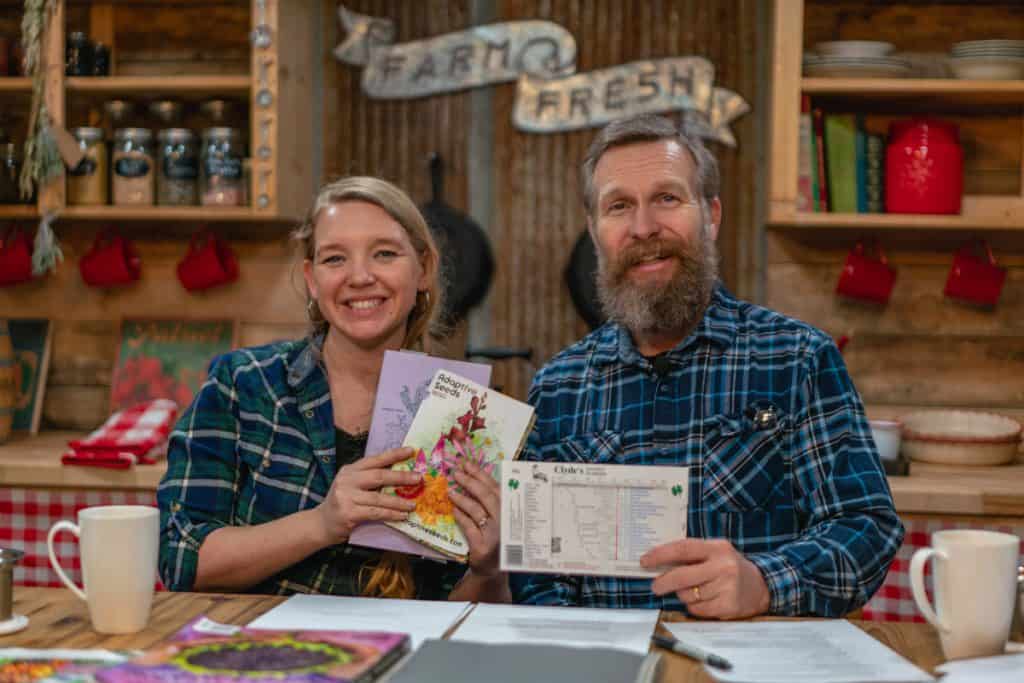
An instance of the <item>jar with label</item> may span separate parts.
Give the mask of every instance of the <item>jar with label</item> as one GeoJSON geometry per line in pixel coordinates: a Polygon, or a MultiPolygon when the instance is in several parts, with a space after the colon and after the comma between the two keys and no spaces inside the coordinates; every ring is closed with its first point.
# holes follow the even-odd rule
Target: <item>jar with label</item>
{"type": "Polygon", "coordinates": [[[72,133],[85,155],[77,166],[67,172],[67,202],[72,205],[103,205],[108,203],[108,177],[109,169],[107,148],[104,140],[103,129],[94,127],[81,127],[72,129],[72,133]]]}
{"type": "Polygon", "coordinates": [[[93,72],[94,76],[110,76],[110,47],[100,42],[96,42],[93,47],[94,51],[93,72]]]}
{"type": "Polygon", "coordinates": [[[203,130],[203,139],[201,163],[201,203],[205,205],[242,206],[243,192],[243,152],[238,129],[223,127],[215,127],[203,130]]]}
{"type": "Polygon", "coordinates": [[[158,135],[159,148],[157,182],[157,204],[162,205],[180,206],[197,204],[197,180],[199,172],[198,150],[195,136],[191,130],[180,128],[168,128],[160,131],[158,135]]]}
{"type": "Polygon", "coordinates": [[[147,128],[122,128],[115,131],[113,153],[112,178],[111,182],[114,205],[150,205],[154,204],[155,166],[152,151],[152,132],[147,128]]]}
{"type": "Polygon", "coordinates": [[[12,204],[24,202],[20,195],[19,183],[21,167],[21,162],[16,143],[5,143],[0,145],[0,204],[12,204]]]}
{"type": "Polygon", "coordinates": [[[94,49],[92,44],[85,33],[77,31],[68,34],[66,41],[66,61],[65,76],[92,76],[94,68],[94,49]]]}

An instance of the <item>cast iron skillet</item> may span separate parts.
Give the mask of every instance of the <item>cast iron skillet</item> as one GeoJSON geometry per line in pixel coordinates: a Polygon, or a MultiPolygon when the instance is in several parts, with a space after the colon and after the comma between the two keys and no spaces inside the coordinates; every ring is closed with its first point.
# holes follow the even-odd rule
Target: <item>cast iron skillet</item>
{"type": "Polygon", "coordinates": [[[473,219],[450,206],[443,199],[443,162],[439,155],[435,153],[430,156],[429,166],[432,190],[431,200],[422,207],[422,211],[437,241],[441,254],[441,276],[444,289],[442,321],[451,327],[466,316],[467,312],[483,300],[488,290],[493,276],[494,262],[487,235],[473,219]]]}
{"type": "Polygon", "coordinates": [[[571,253],[565,272],[565,278],[573,304],[578,312],[591,329],[595,329],[605,322],[606,316],[602,310],[597,293],[595,278],[597,271],[597,258],[594,244],[588,231],[585,227],[577,240],[571,253]]]}

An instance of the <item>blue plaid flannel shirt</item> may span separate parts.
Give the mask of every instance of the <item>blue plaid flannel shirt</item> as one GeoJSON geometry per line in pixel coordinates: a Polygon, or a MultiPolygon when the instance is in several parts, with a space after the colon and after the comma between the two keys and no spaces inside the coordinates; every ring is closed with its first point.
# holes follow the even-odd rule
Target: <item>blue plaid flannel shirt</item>
{"type": "MultiPolygon", "coordinates": [[[[528,397],[538,416],[522,457],[532,460],[690,466],[688,536],[727,539],[763,572],[770,594],[770,612],[779,615],[813,615],[838,617],[864,604],[881,584],[903,538],[904,529],[896,513],[858,393],[831,338],[811,326],[734,298],[719,284],[707,311],[694,333],[667,354],[670,370],[660,377],[623,327],[609,322],[556,356],[537,374],[528,397]]],[[[517,603],[685,610],[675,594],[662,597],[652,594],[650,579],[513,574],[510,580],[517,603]]]]}
{"type": "MultiPolygon", "coordinates": [[[[163,582],[170,590],[191,590],[194,584],[200,546],[208,535],[221,527],[262,524],[317,505],[324,499],[337,472],[333,409],[326,375],[318,362],[321,339],[303,340],[237,350],[213,361],[209,377],[170,435],[167,471],[158,488],[157,497],[161,515],[159,570],[163,582]]],[[[380,558],[380,551],[342,543],[321,550],[249,590],[258,593],[321,593],[341,595],[360,595],[359,573],[363,566],[380,558]]],[[[410,557],[418,599],[445,599],[465,570],[465,565],[410,557]]]]}

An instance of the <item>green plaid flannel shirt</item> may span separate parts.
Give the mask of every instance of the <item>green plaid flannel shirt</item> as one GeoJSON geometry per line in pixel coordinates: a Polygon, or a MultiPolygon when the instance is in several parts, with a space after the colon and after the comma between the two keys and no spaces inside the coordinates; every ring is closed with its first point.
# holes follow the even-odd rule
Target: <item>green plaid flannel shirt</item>
{"type": "MultiPolygon", "coordinates": [[[[161,514],[159,569],[164,584],[171,590],[190,591],[194,584],[200,546],[209,533],[225,526],[259,525],[320,504],[336,474],[335,439],[332,404],[326,376],[318,361],[321,339],[303,340],[238,350],[215,359],[209,377],[169,437],[168,468],[156,493],[161,514]]],[[[360,595],[359,570],[380,556],[380,551],[341,543],[321,550],[252,588],[251,592],[281,594],[310,593],[360,595]]],[[[411,560],[419,599],[445,599],[465,570],[464,565],[416,558],[411,560]]]]}

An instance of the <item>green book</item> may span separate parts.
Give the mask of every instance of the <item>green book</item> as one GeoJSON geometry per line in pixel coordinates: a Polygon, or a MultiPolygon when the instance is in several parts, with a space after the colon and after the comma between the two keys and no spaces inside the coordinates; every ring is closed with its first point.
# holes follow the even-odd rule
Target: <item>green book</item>
{"type": "Polygon", "coordinates": [[[886,144],[883,135],[869,134],[867,138],[867,163],[866,167],[867,211],[871,213],[884,213],[884,176],[885,150],[886,144]]]}
{"type": "Polygon", "coordinates": [[[827,114],[825,118],[825,139],[830,205],[831,211],[841,213],[857,213],[857,164],[856,141],[856,119],[854,114],[827,114]]]}
{"type": "Polygon", "coordinates": [[[856,187],[857,213],[868,213],[867,170],[867,134],[864,128],[863,117],[859,113],[856,117],[855,146],[856,158],[856,187]]]}

